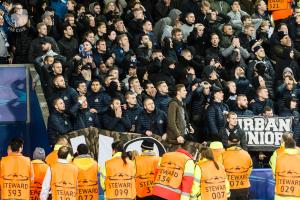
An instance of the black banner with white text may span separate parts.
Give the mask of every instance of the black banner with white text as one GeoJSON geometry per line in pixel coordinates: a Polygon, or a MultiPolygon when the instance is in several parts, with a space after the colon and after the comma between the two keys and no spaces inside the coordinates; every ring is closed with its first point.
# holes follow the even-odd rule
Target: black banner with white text
{"type": "Polygon", "coordinates": [[[282,117],[271,117],[256,116],[252,117],[238,117],[238,123],[240,128],[244,130],[247,138],[248,146],[248,151],[274,151],[274,149],[280,146],[281,137],[283,133],[287,131],[292,133],[292,118],[282,117]]]}

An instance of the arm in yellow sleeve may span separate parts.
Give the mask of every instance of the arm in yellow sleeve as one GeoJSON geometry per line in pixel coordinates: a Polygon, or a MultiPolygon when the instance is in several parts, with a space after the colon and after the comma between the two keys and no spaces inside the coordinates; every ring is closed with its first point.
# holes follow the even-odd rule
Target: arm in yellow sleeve
{"type": "Polygon", "coordinates": [[[201,170],[199,166],[197,164],[195,167],[194,178],[192,190],[191,196],[191,200],[196,200],[199,195],[200,197],[200,191],[201,193],[200,186],[201,174],[201,170]]]}
{"type": "Polygon", "coordinates": [[[225,183],[226,185],[226,190],[227,198],[231,197],[230,196],[230,184],[227,178],[226,179],[225,183]]]}
{"type": "Polygon", "coordinates": [[[100,183],[103,190],[104,192],[106,190],[105,185],[106,173],[106,169],[105,164],[102,168],[100,175],[100,183]]]}
{"type": "Polygon", "coordinates": [[[277,153],[275,150],[274,152],[270,159],[269,163],[272,169],[273,175],[275,174],[276,162],[277,157],[277,153]]]}
{"type": "Polygon", "coordinates": [[[30,161],[30,172],[31,182],[34,182],[34,170],[33,165],[30,161]]]}
{"type": "Polygon", "coordinates": [[[185,165],[184,172],[183,176],[182,181],[181,195],[180,200],[189,200],[192,190],[193,183],[194,177],[194,173],[195,165],[193,160],[188,160],[185,165]]]}

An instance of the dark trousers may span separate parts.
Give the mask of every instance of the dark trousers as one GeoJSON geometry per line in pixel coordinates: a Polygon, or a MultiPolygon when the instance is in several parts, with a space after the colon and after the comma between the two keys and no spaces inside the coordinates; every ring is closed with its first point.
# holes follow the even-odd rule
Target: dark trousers
{"type": "Polygon", "coordinates": [[[0,57],[0,64],[8,64],[8,60],[7,57],[0,57]]]}
{"type": "Polygon", "coordinates": [[[152,196],[152,200],[166,200],[166,199],[156,196],[152,196]]]}
{"type": "Polygon", "coordinates": [[[229,200],[249,200],[249,190],[247,187],[247,189],[231,190],[229,191],[231,192],[229,200]]]}
{"type": "Polygon", "coordinates": [[[136,200],[154,200],[152,196],[148,196],[150,197],[146,197],[142,198],[136,197],[136,200]]]}

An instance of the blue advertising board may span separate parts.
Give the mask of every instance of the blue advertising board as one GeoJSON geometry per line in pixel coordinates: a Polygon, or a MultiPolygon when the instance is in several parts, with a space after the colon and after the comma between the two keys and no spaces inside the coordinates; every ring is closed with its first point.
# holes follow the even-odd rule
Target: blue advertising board
{"type": "Polygon", "coordinates": [[[275,182],[273,178],[272,170],[269,168],[267,169],[253,169],[253,170],[250,177],[251,186],[250,191],[250,199],[253,200],[273,200],[274,198],[274,192],[275,182]]]}
{"type": "Polygon", "coordinates": [[[0,67],[0,122],[28,122],[29,119],[28,114],[28,106],[27,91],[28,87],[27,78],[27,72],[26,67],[0,67]]]}

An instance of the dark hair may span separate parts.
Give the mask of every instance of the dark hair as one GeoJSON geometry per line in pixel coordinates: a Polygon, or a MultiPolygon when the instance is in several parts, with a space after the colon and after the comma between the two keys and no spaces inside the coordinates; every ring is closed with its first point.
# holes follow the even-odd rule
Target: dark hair
{"type": "Polygon", "coordinates": [[[153,85],[153,86],[155,85],[151,82],[149,81],[145,83],[144,88],[145,89],[147,89],[149,85],[153,85]]]}
{"type": "Polygon", "coordinates": [[[12,152],[18,152],[21,147],[23,146],[24,142],[22,138],[16,137],[18,138],[15,138],[11,139],[10,144],[9,142],[10,149],[11,147],[12,152]]]}
{"type": "Polygon", "coordinates": [[[138,77],[134,76],[133,76],[128,79],[129,88],[131,84],[131,83],[135,80],[137,79],[138,81],[138,77]]]}
{"type": "Polygon", "coordinates": [[[110,104],[113,104],[114,101],[120,101],[121,103],[121,99],[117,97],[113,97],[115,98],[112,98],[110,104]]]}
{"type": "Polygon", "coordinates": [[[77,89],[80,85],[80,84],[85,83],[86,85],[86,82],[82,80],[78,80],[80,81],[77,81],[76,86],[77,89]]]}
{"type": "Polygon", "coordinates": [[[241,20],[242,22],[247,21],[245,20],[250,18],[251,20],[251,16],[247,15],[245,15],[241,17],[241,20]]]}
{"type": "Polygon", "coordinates": [[[55,58],[52,64],[52,66],[57,63],[63,64],[62,63],[60,60],[56,59],[55,58]]]}
{"type": "Polygon", "coordinates": [[[127,158],[128,158],[128,154],[126,153],[124,149],[124,145],[123,142],[122,142],[119,140],[118,140],[112,143],[112,149],[117,152],[122,152],[122,156],[121,157],[123,161],[123,164],[126,165],[127,163],[126,157],[127,158]]]}
{"type": "Polygon", "coordinates": [[[90,82],[92,83],[95,82],[99,82],[101,86],[101,83],[99,79],[94,79],[90,82]]]}
{"type": "Polygon", "coordinates": [[[100,42],[105,42],[106,43],[105,39],[99,39],[98,41],[97,39],[96,46],[98,46],[100,42]]]}
{"type": "Polygon", "coordinates": [[[66,146],[63,146],[59,148],[58,153],[58,158],[61,159],[66,159],[70,152],[70,148],[66,146]]]}
{"type": "Polygon", "coordinates": [[[207,160],[213,161],[215,166],[217,170],[219,170],[219,166],[215,160],[214,157],[213,153],[211,149],[212,148],[206,147],[202,147],[200,150],[201,157],[204,158],[209,159],[207,160]]]}
{"type": "Polygon", "coordinates": [[[141,42],[144,36],[148,36],[148,35],[144,33],[140,35],[139,38],[139,42],[141,42]]]}
{"type": "Polygon", "coordinates": [[[71,25],[67,23],[63,25],[62,28],[63,31],[67,30],[68,27],[71,27],[73,29],[71,25]]]}
{"type": "Polygon", "coordinates": [[[87,145],[82,143],[83,144],[80,144],[77,148],[78,155],[88,154],[89,150],[87,145]]]}
{"type": "Polygon", "coordinates": [[[143,105],[145,105],[146,101],[152,100],[153,101],[155,100],[151,99],[153,98],[147,97],[143,100],[143,105]]]}
{"type": "Polygon", "coordinates": [[[231,4],[231,6],[236,2],[240,3],[239,0],[233,0],[231,4]]]}

